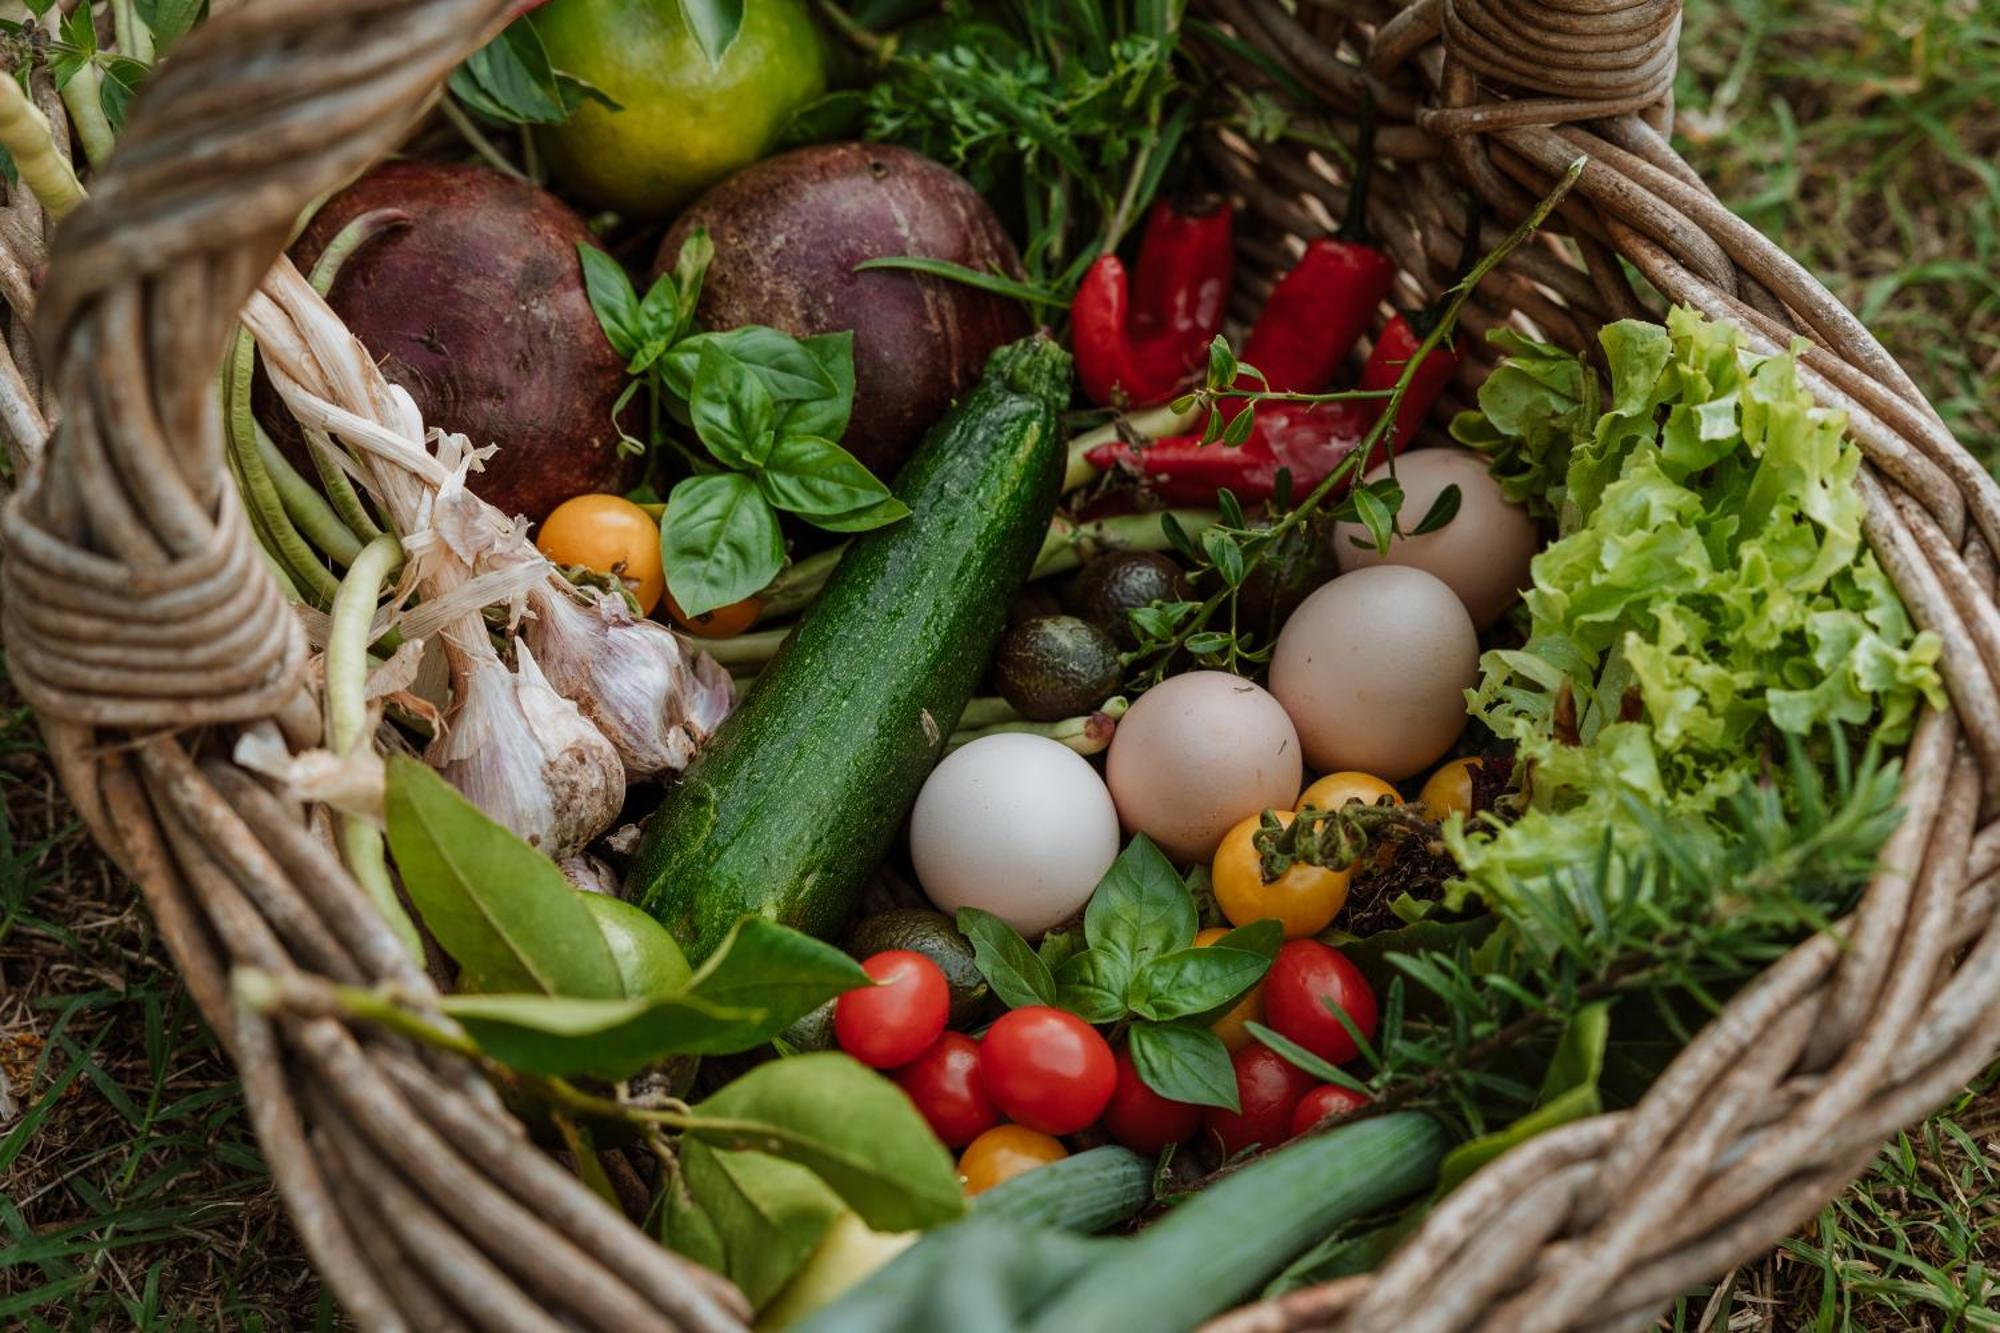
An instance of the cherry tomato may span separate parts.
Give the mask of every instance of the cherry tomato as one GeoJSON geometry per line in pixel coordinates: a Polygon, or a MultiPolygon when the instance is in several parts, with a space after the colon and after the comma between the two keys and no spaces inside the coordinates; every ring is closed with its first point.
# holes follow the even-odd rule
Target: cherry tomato
{"type": "Polygon", "coordinates": [[[1274,1147],[1289,1137],[1295,1110],[1312,1084],[1311,1078],[1260,1042],[1236,1051],[1232,1057],[1241,1109],[1238,1113],[1212,1107],[1204,1111],[1204,1125],[1220,1142],[1225,1153],[1232,1156],[1252,1146],[1274,1147]]]}
{"type": "Polygon", "coordinates": [[[1072,1134],[1095,1121],[1111,1098],[1117,1081],[1116,1062],[1109,1046],[1095,1029],[1069,1013],[1048,1006],[1027,1006],[1005,1014],[988,1029],[981,1046],[980,1075],[987,1091],[1001,1113],[1027,1127],[1050,1134],[1072,1134]]]}
{"type": "Polygon", "coordinates": [[[958,1175],[965,1193],[975,1195],[1034,1168],[1067,1156],[1067,1149],[1053,1136],[1015,1124],[1001,1124],[982,1133],[967,1146],[958,1161],[958,1175]]]}
{"type": "Polygon", "coordinates": [[[1294,1112],[1291,1124],[1291,1135],[1295,1137],[1329,1116],[1357,1110],[1368,1105],[1368,1099],[1361,1094],[1335,1084],[1323,1084],[1308,1092],[1299,1102],[1294,1112]]]}
{"type": "Polygon", "coordinates": [[[940,1140],[953,1149],[962,1148],[999,1122],[999,1115],[979,1078],[979,1046],[971,1037],[948,1030],[915,1060],[895,1071],[892,1077],[916,1105],[940,1140]]]}
{"type": "Polygon", "coordinates": [[[600,493],[576,496],[557,506],[540,524],[536,537],[537,549],[558,565],[583,567],[598,573],[619,576],[631,590],[642,615],[649,614],[659,602],[665,586],[660,550],[660,534],[656,522],[644,509],[620,496],[600,493]]]}
{"type": "Polygon", "coordinates": [[[835,1000],[834,1033],[841,1049],[872,1068],[889,1069],[908,1063],[924,1053],[943,1033],[948,1017],[950,998],[948,984],[936,964],[922,954],[907,950],[891,950],[875,954],[862,963],[862,970],[878,984],[844,993],[835,1000]]]}
{"type": "Polygon", "coordinates": [[[1164,1098],[1146,1085],[1140,1077],[1127,1050],[1117,1052],[1117,1083],[1103,1116],[1103,1125],[1117,1143],[1135,1152],[1147,1155],[1156,1154],[1169,1145],[1183,1142],[1192,1136],[1201,1126],[1203,1107],[1164,1098]]]}
{"type": "Polygon", "coordinates": [[[1420,803],[1428,807],[1436,818],[1443,819],[1454,813],[1470,817],[1473,805],[1472,771],[1478,760],[1469,757],[1454,760],[1437,769],[1425,783],[1418,798],[1420,803]]]}
{"type": "MultiPolygon", "coordinates": [[[[1240,927],[1262,919],[1278,919],[1288,940],[1315,934],[1330,924],[1346,900],[1351,871],[1295,863],[1274,881],[1265,881],[1253,837],[1259,828],[1261,816],[1250,816],[1226,833],[1212,862],[1212,883],[1218,905],[1229,922],[1240,927]]],[[[1293,811],[1277,811],[1276,818],[1286,826],[1296,818],[1293,811]]]]}
{"type": "Polygon", "coordinates": [[[694,637],[717,639],[731,638],[742,633],[755,623],[762,609],[762,600],[754,596],[707,611],[692,617],[685,614],[669,592],[666,596],[667,617],[678,627],[694,637]]]}
{"type": "Polygon", "coordinates": [[[1353,1036],[1328,1007],[1329,1003],[1345,1012],[1364,1037],[1372,1040],[1378,1023],[1378,1006],[1372,988],[1356,966],[1339,951],[1313,940],[1292,940],[1281,947],[1265,979],[1265,1004],[1269,1027],[1333,1064],[1342,1064],[1359,1054],[1353,1036]]]}
{"type": "MultiPolygon", "coordinates": [[[[1263,1000],[1261,981],[1245,994],[1229,1012],[1211,1024],[1211,1028],[1231,1052],[1237,1051],[1254,1040],[1246,1025],[1249,1021],[1263,1022],[1265,1018],[1263,1000]]],[[[1199,931],[1195,941],[1196,947],[1208,947],[1231,932],[1219,927],[1199,931]]]]}
{"type": "Polygon", "coordinates": [[[1401,804],[1401,798],[1395,787],[1380,778],[1359,771],[1341,771],[1321,778],[1309,786],[1301,795],[1294,809],[1300,812],[1311,806],[1324,810],[1336,810],[1355,800],[1372,806],[1386,795],[1392,804],[1401,804]]]}

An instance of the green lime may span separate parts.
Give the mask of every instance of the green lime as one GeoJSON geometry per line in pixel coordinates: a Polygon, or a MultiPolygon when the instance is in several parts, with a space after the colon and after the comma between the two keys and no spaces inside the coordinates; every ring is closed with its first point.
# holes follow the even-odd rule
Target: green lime
{"type": "Polygon", "coordinates": [[[603,894],[583,893],[580,898],[595,920],[613,957],[627,997],[654,995],[677,989],[687,981],[692,971],[673,935],[641,909],[603,894]]]}
{"type": "Polygon", "coordinates": [[[679,0],[554,0],[534,12],[533,21],[555,68],[589,82],[621,107],[616,112],[592,100],[575,111],[566,123],[540,130],[537,138],[557,179],[585,202],[637,218],[662,217],[675,211],[706,188],[766,153],[794,110],[826,89],[825,52],[803,0],[745,0],[741,28],[719,62],[711,64],[684,20],[679,0]]]}

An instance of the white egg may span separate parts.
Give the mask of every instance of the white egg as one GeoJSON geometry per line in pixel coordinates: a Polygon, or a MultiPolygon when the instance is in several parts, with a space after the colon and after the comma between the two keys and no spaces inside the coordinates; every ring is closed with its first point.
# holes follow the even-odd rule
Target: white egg
{"type": "Polygon", "coordinates": [[[1206,861],[1233,825],[1268,808],[1290,809],[1303,780],[1299,735],[1276,698],[1255,683],[1222,671],[1193,671],[1169,678],[1142,695],[1119,723],[1107,759],[1107,780],[1125,828],[1146,834],[1177,862],[1206,861]]]}
{"type": "Polygon", "coordinates": [[[1296,610],[1280,632],[1271,661],[1269,687],[1296,726],[1309,764],[1318,772],[1357,770],[1394,782],[1416,774],[1446,753],[1468,721],[1464,692],[1478,680],[1478,634],[1455,592],[1435,576],[1414,568],[1386,565],[1345,574],[1315,591],[1296,610]]]}
{"type": "MultiPolygon", "coordinates": [[[[1404,495],[1399,516],[1406,530],[1419,524],[1448,485],[1460,488],[1459,510],[1445,526],[1423,535],[1394,537],[1385,555],[1370,542],[1366,530],[1358,523],[1338,524],[1333,541],[1342,573],[1384,564],[1418,568],[1441,579],[1462,599],[1477,629],[1484,630],[1507,612],[1530,582],[1530,564],[1541,542],[1538,527],[1523,507],[1508,502],[1482,456],[1465,449],[1433,448],[1406,453],[1395,463],[1395,475],[1404,495]]],[[[1369,481],[1390,475],[1386,462],[1368,473],[1369,481]]]]}
{"type": "Polygon", "coordinates": [[[1029,734],[1001,733],[976,740],[944,758],[925,782],[911,815],[910,838],[915,870],[924,890],[939,908],[951,914],[966,906],[990,911],[1031,939],[1078,914],[1120,850],[1118,814],[1103,780],[1085,759],[1054,740],[1029,734]]]}

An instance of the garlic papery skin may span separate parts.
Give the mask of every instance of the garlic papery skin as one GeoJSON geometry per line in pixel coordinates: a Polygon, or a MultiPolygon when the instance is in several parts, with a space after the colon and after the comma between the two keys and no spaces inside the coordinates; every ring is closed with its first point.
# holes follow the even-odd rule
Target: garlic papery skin
{"type": "Polygon", "coordinates": [[[520,631],[555,689],[571,701],[615,746],[629,781],[642,782],[682,771],[734,702],[728,675],[704,654],[692,652],[676,634],[658,623],[634,616],[621,598],[585,589],[571,594],[552,580],[528,591],[530,616],[520,631]]]}
{"type": "Polygon", "coordinates": [[[442,732],[426,750],[425,759],[484,812],[554,860],[577,853],[611,825],[622,807],[625,791],[624,769],[611,742],[547,681],[526,643],[516,643],[517,667],[510,672],[486,639],[476,618],[460,632],[444,635],[453,675],[453,703],[442,732]]]}

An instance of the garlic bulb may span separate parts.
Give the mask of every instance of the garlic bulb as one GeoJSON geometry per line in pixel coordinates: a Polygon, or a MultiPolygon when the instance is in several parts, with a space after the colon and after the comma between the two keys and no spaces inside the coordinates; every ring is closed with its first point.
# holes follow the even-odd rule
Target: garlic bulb
{"type": "Polygon", "coordinates": [[[521,630],[555,689],[570,700],[615,746],[629,781],[642,781],[681,771],[729,710],[733,699],[728,675],[706,655],[691,652],[677,635],[659,623],[633,616],[622,599],[600,593],[580,592],[582,605],[550,579],[527,592],[531,615],[521,630]]]}
{"type": "Polygon", "coordinates": [[[623,768],[613,744],[547,681],[526,643],[516,643],[517,667],[511,672],[495,653],[476,619],[461,631],[443,636],[453,679],[453,703],[444,729],[428,748],[424,758],[483,811],[556,860],[580,851],[617,818],[626,791],[623,768]]]}

